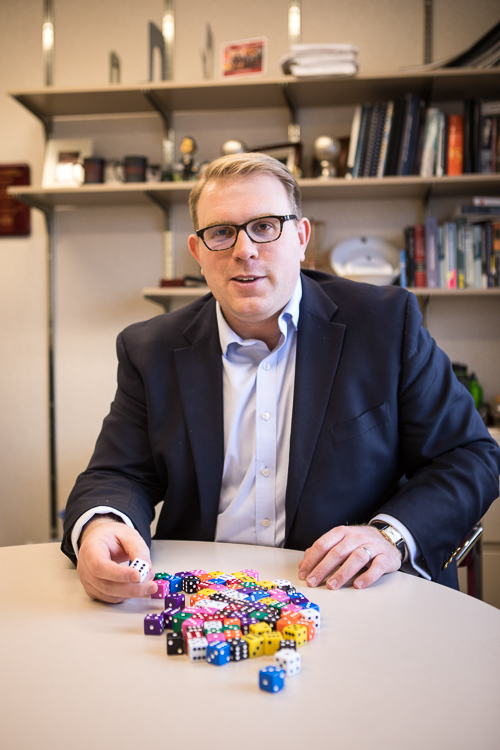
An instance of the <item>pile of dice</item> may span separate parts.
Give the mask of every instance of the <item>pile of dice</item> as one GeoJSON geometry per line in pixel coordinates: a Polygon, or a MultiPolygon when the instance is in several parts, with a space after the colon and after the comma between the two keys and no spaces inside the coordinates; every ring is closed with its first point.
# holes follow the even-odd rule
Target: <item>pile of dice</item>
{"type": "MultiPolygon", "coordinates": [[[[301,667],[298,649],[312,639],[320,625],[319,607],[297,591],[288,580],[259,580],[258,572],[250,568],[230,574],[217,571],[208,573],[202,570],[180,572],[173,574],[159,573],[154,576],[159,590],[151,597],[163,600],[163,612],[145,615],[144,632],[148,635],[160,635],[167,630],[167,655],[187,654],[191,662],[203,661],[219,666],[249,658],[274,655],[275,665],[261,670],[259,674],[259,687],[270,692],[277,692],[284,687],[284,678],[299,673],[301,667]],[[186,602],[186,595],[190,595],[190,602],[186,602]]],[[[138,569],[143,562],[137,560],[131,564],[138,569]]]]}

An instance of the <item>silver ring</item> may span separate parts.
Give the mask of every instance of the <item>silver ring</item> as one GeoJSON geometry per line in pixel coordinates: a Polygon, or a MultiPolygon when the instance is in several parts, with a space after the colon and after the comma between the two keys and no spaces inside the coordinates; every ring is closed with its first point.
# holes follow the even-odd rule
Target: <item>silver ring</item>
{"type": "Polygon", "coordinates": [[[368,554],[368,555],[371,559],[371,554],[370,550],[366,547],[363,546],[359,548],[365,550],[368,554]]]}

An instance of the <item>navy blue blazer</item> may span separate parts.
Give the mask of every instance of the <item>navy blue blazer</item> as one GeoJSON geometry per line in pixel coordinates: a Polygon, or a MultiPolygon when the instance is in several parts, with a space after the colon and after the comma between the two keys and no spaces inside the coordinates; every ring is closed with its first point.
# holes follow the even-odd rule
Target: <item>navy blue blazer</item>
{"type": "MultiPolygon", "coordinates": [[[[389,513],[406,525],[415,537],[434,580],[456,586],[456,572],[451,565],[443,572],[445,562],[498,495],[500,451],[481,421],[469,392],[457,381],[449,361],[424,328],[416,298],[404,289],[360,284],[312,271],[302,273],[303,287],[297,342],[296,371],[286,503],[286,547],[304,550],[329,529],[339,525],[366,523],[377,511],[389,513]]],[[[223,466],[223,411],[221,354],[213,295],[209,294],[180,310],[132,325],[118,337],[118,389],[87,470],[80,475],[68,501],[62,550],[74,560],[69,536],[77,517],[94,506],[109,505],[127,514],[148,544],[155,505],[164,500],[157,526],[156,539],[214,540],[223,466]]]]}

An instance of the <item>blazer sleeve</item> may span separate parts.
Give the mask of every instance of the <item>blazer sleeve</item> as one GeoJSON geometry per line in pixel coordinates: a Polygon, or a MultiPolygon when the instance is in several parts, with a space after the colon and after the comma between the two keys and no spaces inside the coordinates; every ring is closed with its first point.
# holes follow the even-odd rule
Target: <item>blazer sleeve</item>
{"type": "Polygon", "coordinates": [[[399,412],[400,460],[405,472],[405,481],[398,491],[379,511],[397,517],[411,532],[420,548],[433,580],[439,578],[446,562],[466,535],[480,519],[497,496],[499,488],[500,450],[489,434],[478,413],[472,397],[455,376],[449,359],[421,325],[421,317],[416,298],[410,294],[407,305],[398,396],[399,412]]]}
{"type": "Polygon", "coordinates": [[[146,396],[144,382],[138,369],[131,363],[122,334],[117,339],[118,369],[118,386],[109,414],[105,419],[91,460],[87,468],[78,478],[67,502],[61,550],[76,563],[71,541],[71,531],[77,519],[89,509],[99,506],[108,506],[120,510],[127,515],[146,542],[150,544],[150,525],[154,515],[154,506],[163,499],[167,484],[167,476],[160,476],[153,455],[149,435],[146,396]]]}

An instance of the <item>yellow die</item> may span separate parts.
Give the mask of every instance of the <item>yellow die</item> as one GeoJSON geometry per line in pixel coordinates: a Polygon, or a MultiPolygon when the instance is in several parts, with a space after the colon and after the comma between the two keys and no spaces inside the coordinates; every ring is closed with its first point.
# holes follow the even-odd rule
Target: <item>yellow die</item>
{"type": "Polygon", "coordinates": [[[262,656],[264,652],[264,638],[261,636],[253,633],[249,633],[241,637],[248,643],[249,658],[254,658],[262,656]]]}
{"type": "Polygon", "coordinates": [[[267,580],[264,580],[259,582],[259,587],[268,589],[272,589],[276,587],[275,583],[271,581],[267,580]]]}
{"type": "Polygon", "coordinates": [[[268,606],[275,605],[277,600],[272,597],[267,597],[259,600],[259,604],[264,604],[268,606]]]}
{"type": "Polygon", "coordinates": [[[264,622],[260,622],[258,623],[254,623],[249,625],[249,630],[250,632],[260,636],[266,636],[268,632],[272,632],[272,628],[268,623],[264,622]]]}
{"type": "Polygon", "coordinates": [[[240,571],[241,572],[236,572],[232,574],[232,577],[240,580],[243,582],[255,582],[255,579],[240,571]]]}
{"type": "Polygon", "coordinates": [[[307,643],[307,639],[308,635],[307,628],[301,625],[297,624],[290,624],[283,628],[283,637],[286,639],[291,639],[295,640],[297,648],[302,646],[307,643]]]}
{"type": "Polygon", "coordinates": [[[279,649],[282,638],[281,632],[276,631],[272,631],[264,634],[264,651],[265,655],[273,655],[279,649]]]}

